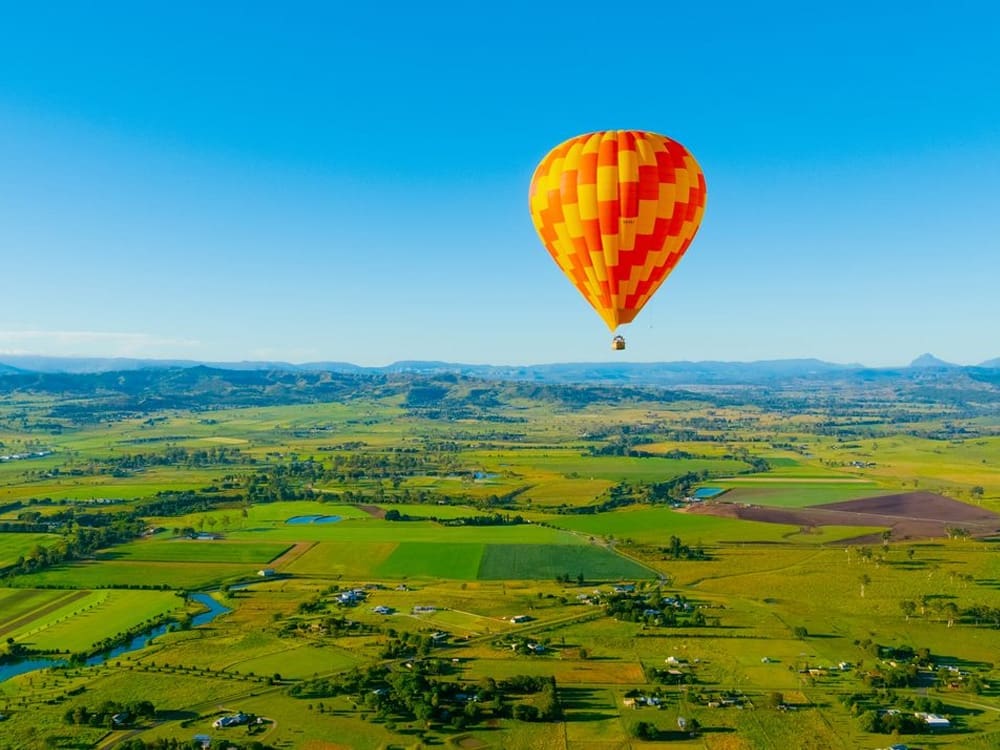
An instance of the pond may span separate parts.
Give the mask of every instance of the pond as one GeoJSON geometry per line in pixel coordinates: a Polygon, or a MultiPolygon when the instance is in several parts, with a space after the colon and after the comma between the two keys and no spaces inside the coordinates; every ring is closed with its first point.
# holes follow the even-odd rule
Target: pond
{"type": "MultiPolygon", "coordinates": [[[[153,639],[167,632],[173,623],[168,623],[151,629],[135,637],[127,643],[114,648],[107,652],[90,657],[84,662],[88,666],[96,666],[127,653],[144,648],[153,639]]],[[[7,664],[0,665],[0,683],[18,675],[37,670],[66,665],[67,660],[52,658],[31,658],[7,664]]],[[[190,598],[207,607],[208,611],[200,613],[192,618],[191,624],[193,628],[207,624],[230,610],[205,593],[193,593],[190,598]]]]}
{"type": "Polygon", "coordinates": [[[703,487],[696,490],[693,496],[700,499],[711,498],[723,493],[727,490],[720,488],[703,487]]]}

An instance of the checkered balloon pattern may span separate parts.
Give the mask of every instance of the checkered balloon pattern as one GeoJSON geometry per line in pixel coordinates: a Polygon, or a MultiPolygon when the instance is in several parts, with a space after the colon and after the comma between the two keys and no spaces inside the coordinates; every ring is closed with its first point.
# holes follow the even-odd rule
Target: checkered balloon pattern
{"type": "Polygon", "coordinates": [[[649,131],[598,131],[569,139],[549,152],[536,169],[530,186],[529,206],[536,229],[549,254],[613,331],[620,325],[631,322],[685,254],[699,226],[706,202],[706,183],[702,171],[690,153],[678,142],[649,131]]]}

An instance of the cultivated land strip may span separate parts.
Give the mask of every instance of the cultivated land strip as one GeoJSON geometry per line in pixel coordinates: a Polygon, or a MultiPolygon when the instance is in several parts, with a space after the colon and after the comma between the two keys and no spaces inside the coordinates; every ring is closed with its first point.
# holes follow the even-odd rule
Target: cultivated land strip
{"type": "Polygon", "coordinates": [[[75,591],[65,595],[45,606],[34,610],[27,614],[20,617],[15,620],[5,623],[3,627],[0,627],[0,637],[18,629],[53,612],[58,610],[66,605],[83,598],[85,598],[92,593],[86,589],[82,591],[75,591]]]}

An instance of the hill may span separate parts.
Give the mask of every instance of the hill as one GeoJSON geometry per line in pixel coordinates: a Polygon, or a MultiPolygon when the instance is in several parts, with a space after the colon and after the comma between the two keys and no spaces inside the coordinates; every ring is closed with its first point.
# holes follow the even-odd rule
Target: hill
{"type": "Polygon", "coordinates": [[[960,366],[940,359],[929,353],[924,353],[912,361],[909,366],[911,368],[956,368],[960,366]]]}

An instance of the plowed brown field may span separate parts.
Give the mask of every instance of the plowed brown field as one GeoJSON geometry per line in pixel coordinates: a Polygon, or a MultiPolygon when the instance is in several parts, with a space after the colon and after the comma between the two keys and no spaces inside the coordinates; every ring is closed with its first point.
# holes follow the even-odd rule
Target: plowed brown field
{"type": "MultiPolygon", "coordinates": [[[[829,525],[850,526],[881,526],[891,529],[894,540],[945,537],[949,526],[967,529],[972,536],[980,537],[1000,533],[1000,515],[984,509],[929,492],[912,492],[873,497],[795,509],[774,508],[730,503],[722,501],[708,502],[692,507],[690,511],[741,519],[808,527],[829,525]]],[[[877,541],[879,536],[866,535],[850,541],[859,542],[877,541]]]]}

